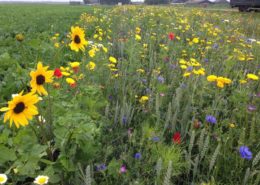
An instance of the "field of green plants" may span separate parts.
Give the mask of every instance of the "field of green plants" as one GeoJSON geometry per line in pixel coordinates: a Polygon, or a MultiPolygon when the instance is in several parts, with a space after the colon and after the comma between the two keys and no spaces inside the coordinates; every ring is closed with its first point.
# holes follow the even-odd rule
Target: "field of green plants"
{"type": "Polygon", "coordinates": [[[27,5],[8,5],[0,4],[0,184],[13,185],[45,184],[56,185],[260,185],[260,82],[260,13],[240,13],[227,8],[221,9],[177,6],[107,6],[27,5]]]}

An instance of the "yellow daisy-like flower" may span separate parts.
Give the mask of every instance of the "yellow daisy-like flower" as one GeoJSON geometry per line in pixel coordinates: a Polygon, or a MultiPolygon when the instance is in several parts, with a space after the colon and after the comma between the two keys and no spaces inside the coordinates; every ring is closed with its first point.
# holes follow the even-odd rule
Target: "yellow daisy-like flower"
{"type": "Polygon", "coordinates": [[[21,34],[17,34],[15,38],[16,38],[17,41],[22,42],[24,39],[24,35],[20,33],[21,34]]]}
{"type": "Polygon", "coordinates": [[[32,79],[30,83],[30,84],[32,88],[32,92],[36,92],[40,94],[41,95],[48,95],[48,94],[43,85],[46,83],[52,83],[53,79],[52,81],[53,73],[55,73],[51,70],[48,71],[49,66],[43,67],[42,63],[40,61],[37,65],[37,69],[36,71],[32,71],[31,70],[30,75],[32,79]]]}
{"type": "Polygon", "coordinates": [[[72,78],[66,78],[66,82],[72,87],[76,87],[76,81],[72,78]]]}
{"type": "Polygon", "coordinates": [[[18,129],[21,126],[19,125],[24,126],[28,125],[28,120],[31,120],[33,117],[34,116],[38,114],[38,110],[35,104],[40,100],[38,96],[32,93],[27,93],[29,94],[22,95],[23,92],[22,92],[15,96],[14,96],[12,100],[10,101],[8,101],[8,107],[4,107],[0,109],[0,111],[5,112],[6,112],[4,116],[4,122],[7,122],[5,121],[10,120],[10,126],[11,128],[13,121],[18,129]]]}
{"type": "Polygon", "coordinates": [[[147,96],[142,96],[139,100],[139,101],[141,104],[145,104],[149,99],[149,97],[147,96]]]}
{"type": "Polygon", "coordinates": [[[110,55],[109,60],[110,62],[116,64],[117,63],[117,59],[111,56],[110,55]]]}
{"type": "Polygon", "coordinates": [[[5,174],[0,174],[0,184],[5,184],[6,183],[8,178],[7,177],[5,174]]]}
{"type": "Polygon", "coordinates": [[[257,75],[253,74],[247,74],[247,78],[253,80],[258,80],[259,78],[257,75]]]}
{"type": "Polygon", "coordinates": [[[145,70],[140,68],[136,70],[137,72],[141,73],[145,73],[145,70]]]}
{"type": "Polygon", "coordinates": [[[94,62],[90,61],[86,66],[87,69],[92,71],[93,70],[95,69],[96,65],[94,62]]]}
{"type": "Polygon", "coordinates": [[[76,68],[80,66],[80,62],[70,62],[69,64],[72,68],[76,68]]]}
{"type": "Polygon", "coordinates": [[[105,47],[102,47],[103,50],[106,54],[108,51],[109,50],[105,47]]]}
{"type": "Polygon", "coordinates": [[[36,179],[35,177],[34,183],[39,185],[43,185],[48,183],[49,178],[50,177],[46,176],[39,175],[36,179]]]}
{"type": "Polygon", "coordinates": [[[239,80],[240,84],[244,84],[248,82],[245,80],[239,80]]]}
{"type": "Polygon", "coordinates": [[[91,49],[91,51],[90,49],[88,53],[91,58],[95,57],[96,51],[95,49],[91,49]]]}
{"type": "Polygon", "coordinates": [[[140,41],[141,40],[141,36],[137,34],[135,36],[135,40],[140,41]]]}
{"type": "Polygon", "coordinates": [[[71,39],[71,43],[69,45],[72,51],[73,50],[77,52],[79,51],[79,49],[83,51],[85,51],[85,47],[88,43],[85,39],[85,34],[83,29],[77,26],[78,27],[73,27],[72,25],[71,29],[70,38],[71,39]]]}
{"type": "Polygon", "coordinates": [[[199,38],[196,37],[192,39],[192,42],[196,44],[199,43],[199,38]]]}
{"type": "Polygon", "coordinates": [[[188,77],[192,74],[189,72],[185,72],[183,75],[183,77],[188,77]]]}
{"type": "Polygon", "coordinates": [[[207,78],[207,81],[212,82],[217,80],[217,76],[213,75],[209,75],[207,78]]]}

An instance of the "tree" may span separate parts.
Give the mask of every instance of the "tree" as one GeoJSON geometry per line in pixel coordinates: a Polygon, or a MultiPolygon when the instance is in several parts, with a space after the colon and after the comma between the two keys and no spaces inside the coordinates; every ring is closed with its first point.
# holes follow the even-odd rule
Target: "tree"
{"type": "Polygon", "coordinates": [[[161,4],[168,4],[169,2],[169,0],[145,0],[145,3],[148,4],[154,4],[152,5],[161,4]]]}
{"type": "Polygon", "coordinates": [[[118,4],[120,2],[123,4],[129,4],[130,2],[130,0],[100,0],[100,3],[103,4],[118,4]]]}

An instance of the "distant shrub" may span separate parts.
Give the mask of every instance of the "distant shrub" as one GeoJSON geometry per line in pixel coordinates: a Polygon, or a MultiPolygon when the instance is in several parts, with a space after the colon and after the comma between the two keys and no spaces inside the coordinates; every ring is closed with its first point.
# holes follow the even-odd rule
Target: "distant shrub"
{"type": "Polygon", "coordinates": [[[169,0],[145,0],[145,3],[148,4],[154,4],[152,5],[157,4],[168,4],[169,2],[169,0]]]}

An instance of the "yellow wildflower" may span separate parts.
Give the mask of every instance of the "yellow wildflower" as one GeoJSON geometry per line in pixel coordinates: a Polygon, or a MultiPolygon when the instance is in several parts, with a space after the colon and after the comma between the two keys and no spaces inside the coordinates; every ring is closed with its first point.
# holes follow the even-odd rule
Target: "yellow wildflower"
{"type": "Polygon", "coordinates": [[[149,97],[147,96],[142,96],[139,100],[139,101],[141,104],[145,104],[149,99],[149,97]]]}
{"type": "Polygon", "coordinates": [[[111,56],[110,55],[109,60],[110,62],[116,64],[117,63],[117,59],[111,56]]]}
{"type": "Polygon", "coordinates": [[[96,65],[94,62],[90,61],[86,66],[88,70],[92,70],[91,71],[95,69],[96,65]]]}
{"type": "Polygon", "coordinates": [[[247,78],[251,80],[258,80],[259,78],[257,75],[253,74],[247,74],[247,78]]]}

